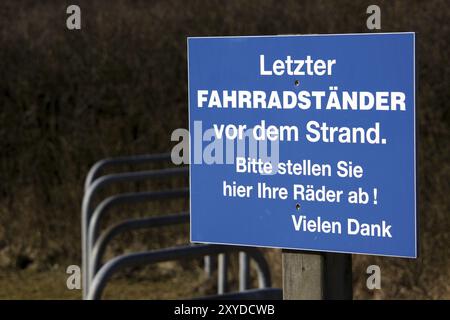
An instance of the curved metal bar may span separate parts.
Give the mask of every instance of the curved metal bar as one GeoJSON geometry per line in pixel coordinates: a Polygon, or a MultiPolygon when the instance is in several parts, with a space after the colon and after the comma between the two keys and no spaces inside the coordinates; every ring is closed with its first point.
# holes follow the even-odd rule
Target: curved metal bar
{"type": "MultiPolygon", "coordinates": [[[[104,176],[95,180],[90,186],[84,195],[83,199],[82,208],[82,219],[86,219],[87,226],[92,222],[90,222],[91,216],[91,209],[92,201],[95,195],[99,189],[116,182],[129,181],[138,181],[148,179],[150,179],[188,174],[188,168],[171,168],[167,169],[148,171],[127,173],[115,174],[104,176]]],[[[88,230],[83,228],[83,234],[88,230]]]]}
{"type": "Polygon", "coordinates": [[[128,203],[135,203],[154,200],[181,197],[186,195],[190,192],[188,188],[185,188],[176,190],[155,192],[126,193],[110,197],[102,201],[95,209],[93,214],[91,216],[91,211],[89,207],[89,203],[87,204],[83,202],[82,215],[82,250],[83,248],[82,257],[83,261],[82,265],[83,271],[83,283],[84,293],[86,293],[89,288],[89,253],[91,252],[93,241],[97,234],[98,222],[101,216],[113,206],[128,203]]]}
{"type": "MultiPolygon", "coordinates": [[[[169,199],[185,197],[189,194],[189,189],[187,188],[164,191],[129,193],[121,194],[109,197],[103,201],[97,206],[92,215],[90,221],[88,221],[87,238],[87,266],[89,266],[89,258],[98,235],[99,223],[102,217],[113,207],[117,205],[154,201],[162,199],[169,199]]],[[[91,279],[88,270],[88,275],[87,279],[91,279]]]]}
{"type": "Polygon", "coordinates": [[[228,285],[228,263],[229,258],[228,254],[224,253],[220,254],[219,254],[218,258],[217,283],[217,294],[222,294],[226,293],[228,289],[227,285],[228,285]]]}
{"type": "MultiPolygon", "coordinates": [[[[82,216],[81,220],[82,238],[82,251],[83,287],[83,294],[86,294],[88,286],[88,272],[87,265],[88,267],[87,239],[88,226],[92,211],[91,207],[94,196],[98,191],[99,189],[115,182],[126,181],[135,181],[156,178],[160,178],[179,175],[188,174],[188,168],[173,168],[140,172],[124,173],[107,175],[90,182],[90,184],[83,197],[82,206],[82,216]]],[[[135,159],[137,162],[152,159],[156,159],[160,160],[164,159],[165,155],[155,155],[153,156],[143,156],[135,158],[130,157],[107,159],[98,162],[91,170],[88,176],[95,177],[96,175],[103,166],[110,163],[122,163],[127,159],[135,159]]]]}
{"type": "Polygon", "coordinates": [[[87,296],[88,300],[100,299],[107,282],[114,273],[125,267],[136,266],[146,264],[151,264],[165,261],[176,260],[183,258],[192,258],[200,256],[215,254],[228,253],[238,251],[246,252],[256,263],[258,276],[259,288],[267,288],[271,286],[270,273],[268,264],[263,255],[258,249],[250,247],[242,247],[215,245],[205,245],[194,245],[170,248],[148,252],[142,252],[124,255],[119,256],[107,262],[98,272],[95,276],[87,296]]]}
{"type": "Polygon", "coordinates": [[[212,270],[216,268],[217,264],[215,257],[207,256],[205,256],[203,260],[204,260],[204,270],[205,274],[208,278],[212,276],[212,270]]]}
{"type": "Polygon", "coordinates": [[[93,181],[85,191],[84,197],[88,197],[92,198],[99,189],[111,184],[118,182],[129,182],[140,181],[157,178],[163,177],[167,177],[188,175],[189,171],[189,167],[177,167],[175,168],[171,168],[152,170],[131,172],[119,173],[105,175],[98,178],[93,181]]]}
{"type": "Polygon", "coordinates": [[[88,244],[89,248],[88,253],[91,250],[96,240],[98,235],[99,223],[102,217],[113,207],[119,205],[154,201],[162,199],[166,199],[181,198],[189,195],[189,188],[182,188],[173,190],[130,193],[125,193],[109,197],[99,204],[94,211],[88,224],[88,244]]]}
{"type": "Polygon", "coordinates": [[[83,195],[82,210],[84,213],[88,212],[92,204],[93,199],[95,195],[100,189],[117,182],[121,182],[128,181],[126,182],[141,181],[151,179],[168,177],[177,176],[188,175],[189,170],[186,166],[181,168],[172,168],[146,171],[130,172],[106,175],[96,179],[90,185],[86,190],[84,196],[83,195]]]}
{"type": "Polygon", "coordinates": [[[250,287],[249,266],[249,259],[248,255],[244,252],[239,252],[239,291],[241,292],[245,291],[250,287]]]}
{"type": "Polygon", "coordinates": [[[104,232],[100,236],[93,247],[89,261],[90,275],[91,280],[99,268],[108,244],[118,235],[124,232],[146,228],[152,228],[185,223],[189,222],[189,212],[183,212],[181,213],[173,214],[165,216],[159,216],[140,219],[132,219],[123,221],[110,227],[104,232]]]}
{"type": "Polygon", "coordinates": [[[151,162],[149,163],[166,160],[171,160],[171,153],[164,153],[162,154],[151,154],[134,156],[130,156],[111,158],[107,158],[99,161],[94,164],[90,169],[86,177],[84,186],[84,190],[87,190],[93,181],[98,177],[101,170],[108,166],[116,165],[133,164],[138,164],[140,163],[151,162]]]}

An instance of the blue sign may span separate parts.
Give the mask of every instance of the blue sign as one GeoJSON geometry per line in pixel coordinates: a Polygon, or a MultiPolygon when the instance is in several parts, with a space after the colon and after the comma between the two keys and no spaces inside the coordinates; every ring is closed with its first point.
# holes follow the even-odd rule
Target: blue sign
{"type": "Polygon", "coordinates": [[[415,115],[415,33],[375,33],[368,34],[225,37],[196,37],[188,39],[191,241],[195,242],[407,257],[417,257],[415,115]]]}

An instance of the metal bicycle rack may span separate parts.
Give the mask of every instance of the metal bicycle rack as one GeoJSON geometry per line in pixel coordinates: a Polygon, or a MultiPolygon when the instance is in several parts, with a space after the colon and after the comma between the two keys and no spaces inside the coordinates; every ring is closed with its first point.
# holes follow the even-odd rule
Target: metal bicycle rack
{"type": "Polygon", "coordinates": [[[108,228],[98,239],[91,252],[90,273],[92,275],[98,272],[104,254],[107,246],[112,239],[123,232],[147,228],[154,228],[171,225],[180,224],[189,222],[189,213],[183,211],[183,213],[139,219],[130,219],[114,225],[108,228]]]}
{"type": "Polygon", "coordinates": [[[128,231],[161,227],[185,223],[189,223],[189,212],[184,212],[161,216],[125,220],[106,229],[103,233],[99,236],[99,223],[109,210],[118,205],[174,199],[187,197],[189,193],[188,187],[170,190],[126,193],[111,196],[101,201],[97,206],[93,207],[94,198],[102,188],[120,182],[134,182],[183,176],[187,176],[189,172],[188,167],[180,167],[100,175],[105,168],[121,165],[145,164],[170,161],[170,154],[153,154],[136,156],[112,158],[102,160],[93,165],[86,177],[82,207],[82,240],[83,298],[88,299],[99,299],[110,275],[124,267],[153,263],[184,258],[204,257],[205,272],[210,277],[214,263],[213,255],[217,255],[217,296],[203,297],[213,299],[220,299],[224,297],[250,298],[281,298],[281,289],[270,288],[270,271],[262,254],[256,248],[212,245],[190,245],[143,252],[119,256],[101,265],[103,256],[109,242],[121,233],[128,231]],[[231,252],[239,252],[239,293],[226,293],[228,280],[228,257],[231,252]],[[260,289],[249,290],[249,265],[250,259],[255,260],[260,289]]]}
{"type": "MultiPolygon", "coordinates": [[[[240,247],[213,245],[189,245],[146,252],[141,252],[119,256],[107,262],[96,274],[92,282],[87,298],[88,300],[100,299],[103,291],[109,278],[116,272],[125,267],[162,262],[165,261],[176,260],[182,258],[191,258],[200,257],[209,254],[224,254],[238,251],[247,253],[256,263],[257,268],[259,288],[264,289],[271,287],[270,273],[268,265],[262,254],[258,249],[250,247],[240,247]]],[[[244,291],[243,296],[246,296],[244,291]]]]}

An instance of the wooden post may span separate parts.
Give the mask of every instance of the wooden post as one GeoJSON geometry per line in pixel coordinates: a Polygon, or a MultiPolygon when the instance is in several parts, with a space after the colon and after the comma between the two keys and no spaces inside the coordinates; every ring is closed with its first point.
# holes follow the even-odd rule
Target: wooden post
{"type": "Polygon", "coordinates": [[[323,256],[319,254],[288,250],[283,250],[282,257],[283,281],[283,299],[288,300],[310,300],[323,299],[324,295],[323,294],[323,256]]]}
{"type": "Polygon", "coordinates": [[[283,282],[283,298],[287,300],[311,300],[334,299],[352,299],[352,284],[351,261],[351,255],[341,254],[322,253],[287,250],[283,250],[282,256],[283,282]]]}

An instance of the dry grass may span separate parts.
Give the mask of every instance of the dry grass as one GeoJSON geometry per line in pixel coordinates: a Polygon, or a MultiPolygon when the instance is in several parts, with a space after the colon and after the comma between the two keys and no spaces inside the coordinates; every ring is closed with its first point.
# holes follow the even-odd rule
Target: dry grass
{"type": "MultiPolygon", "coordinates": [[[[80,262],[80,237],[79,222],[83,180],[90,165],[98,159],[108,156],[166,151],[170,149],[170,133],[175,128],[187,126],[186,36],[365,32],[365,9],[370,1],[303,1],[252,0],[248,1],[113,1],[109,0],[79,1],[82,11],[83,26],[81,31],[71,33],[65,29],[65,3],[58,1],[10,1],[0,3],[0,182],[0,262],[2,283],[20,279],[21,272],[9,271],[29,266],[34,268],[36,290],[32,292],[15,287],[0,292],[3,297],[57,297],[57,277],[51,268],[80,262]]],[[[421,257],[417,260],[410,260],[359,256],[354,258],[355,292],[356,298],[449,298],[450,253],[449,184],[449,137],[450,65],[448,59],[450,31],[450,13],[448,1],[380,1],[383,31],[417,31],[418,74],[419,183],[421,257]],[[373,263],[380,264],[383,274],[383,290],[373,293],[364,289],[365,267],[373,263]]],[[[158,234],[140,234],[123,237],[112,248],[109,254],[120,252],[125,243],[130,248],[159,247],[172,243],[186,242],[187,230],[174,230],[158,234]]],[[[169,205],[161,204],[133,209],[134,216],[175,211],[186,207],[186,203],[180,202],[169,205]]],[[[271,254],[274,273],[279,282],[279,254],[271,254]]],[[[116,212],[110,222],[117,220],[121,215],[116,212]]]]}

